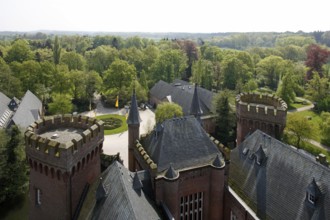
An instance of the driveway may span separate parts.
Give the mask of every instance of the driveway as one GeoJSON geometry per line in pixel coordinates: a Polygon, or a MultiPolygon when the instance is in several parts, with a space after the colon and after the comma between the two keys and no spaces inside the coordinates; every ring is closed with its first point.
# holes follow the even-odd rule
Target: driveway
{"type": "MultiPolygon", "coordinates": [[[[121,158],[124,162],[124,166],[128,168],[128,131],[126,131],[121,133],[112,135],[105,135],[104,139],[103,148],[103,153],[109,155],[113,155],[119,152],[121,158]]],[[[148,131],[151,131],[155,124],[155,116],[154,112],[149,109],[144,110],[140,110],[139,112],[141,120],[140,127],[140,135],[148,133],[148,131]]],[[[99,103],[98,101],[96,111],[92,111],[81,113],[88,116],[93,117],[100,115],[109,114],[113,114],[126,115],[126,108],[119,109],[115,108],[104,108],[100,101],[99,103]]]]}

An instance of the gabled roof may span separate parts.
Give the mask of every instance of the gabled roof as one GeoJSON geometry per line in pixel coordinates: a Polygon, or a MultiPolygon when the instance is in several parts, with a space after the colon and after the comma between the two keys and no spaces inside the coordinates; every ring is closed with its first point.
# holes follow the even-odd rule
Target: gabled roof
{"type": "Polygon", "coordinates": [[[42,110],[42,103],[32,92],[28,90],[25,94],[12,119],[15,124],[23,128],[27,127],[35,121],[39,119],[39,114],[42,110]]]}
{"type": "Polygon", "coordinates": [[[330,168],[323,165],[317,162],[314,157],[303,151],[283,143],[258,130],[257,130],[243,141],[242,144],[231,152],[231,159],[229,179],[229,183],[238,195],[244,199],[257,214],[260,218],[279,219],[330,219],[330,209],[328,208],[330,203],[330,168]],[[310,189],[313,182],[315,183],[322,193],[317,202],[311,207],[306,197],[306,192],[310,189]]]}
{"type": "MultiPolygon", "coordinates": [[[[108,167],[106,171],[103,172],[102,177],[102,186],[98,187],[102,193],[99,193],[90,191],[88,196],[91,196],[91,192],[94,196],[98,195],[99,199],[98,201],[94,201],[94,207],[92,210],[88,210],[90,219],[103,219],[124,220],[157,219],[161,219],[161,217],[157,212],[155,206],[149,198],[145,194],[143,190],[134,189],[134,179],[140,183],[139,186],[143,187],[140,179],[143,174],[139,175],[140,172],[148,172],[146,171],[140,171],[136,173],[133,173],[127,170],[123,165],[116,161],[108,167]]],[[[82,208],[88,208],[87,206],[82,208]]]]}
{"type": "Polygon", "coordinates": [[[141,120],[139,115],[137,102],[136,97],[135,90],[134,90],[132,95],[131,102],[131,106],[129,112],[129,114],[127,120],[127,124],[130,125],[139,125],[141,120]]]}
{"type": "Polygon", "coordinates": [[[213,160],[218,154],[222,156],[222,155],[218,149],[206,133],[197,119],[193,116],[187,116],[185,117],[165,120],[162,124],[162,126],[158,125],[154,131],[144,140],[143,145],[146,151],[151,158],[157,165],[157,171],[160,172],[167,170],[172,164],[173,169],[177,170],[210,164],[212,164],[213,160]]]}
{"type": "MultiPolygon", "coordinates": [[[[160,100],[168,99],[167,96],[170,96],[172,101],[177,104],[181,106],[183,111],[184,115],[188,115],[192,114],[191,109],[193,97],[195,86],[187,82],[180,80],[176,80],[171,84],[165,82],[161,80],[152,87],[150,91],[150,95],[160,100]]],[[[213,92],[197,86],[197,89],[200,107],[203,112],[203,115],[207,115],[210,114],[211,110],[213,96],[213,92]]]]}

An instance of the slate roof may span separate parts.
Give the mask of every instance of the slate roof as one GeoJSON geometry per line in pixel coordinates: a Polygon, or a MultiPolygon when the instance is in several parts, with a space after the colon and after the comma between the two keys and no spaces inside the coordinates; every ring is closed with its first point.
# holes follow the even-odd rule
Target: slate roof
{"type": "Polygon", "coordinates": [[[171,165],[174,170],[179,170],[187,168],[209,164],[211,164],[218,155],[223,159],[223,156],[215,145],[210,139],[198,121],[194,116],[185,116],[187,117],[169,119],[164,121],[161,125],[156,126],[156,128],[143,142],[144,148],[153,161],[157,164],[157,171],[160,172],[167,170],[171,165]]]}
{"type": "Polygon", "coordinates": [[[157,219],[161,219],[161,217],[158,213],[155,205],[146,195],[142,188],[144,181],[150,181],[150,179],[145,179],[147,171],[140,171],[136,173],[133,173],[127,170],[123,165],[116,161],[108,167],[102,174],[102,180],[98,182],[98,186],[95,190],[91,190],[86,197],[94,196],[94,207],[83,207],[83,214],[86,209],[89,214],[86,216],[80,216],[79,219],[101,219],[124,220],[133,220],[148,219],[152,220],[157,219]],[[98,201],[96,201],[96,196],[98,197],[98,201]],[[138,181],[139,187],[136,186],[138,181]]]}
{"type": "MultiPolygon", "coordinates": [[[[195,86],[184,81],[180,80],[176,80],[171,84],[170,84],[161,80],[152,87],[150,91],[150,95],[157,98],[159,100],[168,100],[170,95],[172,101],[177,104],[181,106],[183,111],[184,115],[191,115],[191,109],[194,91],[195,86]]],[[[212,100],[214,93],[210,91],[203,88],[197,86],[197,90],[199,99],[200,107],[203,113],[203,115],[207,115],[211,113],[212,100]]]]}
{"type": "Polygon", "coordinates": [[[133,94],[131,100],[131,105],[127,120],[127,124],[130,125],[139,125],[141,121],[138,110],[138,107],[136,97],[135,91],[134,89],[133,94]]]}
{"type": "Polygon", "coordinates": [[[229,179],[230,185],[237,194],[244,199],[257,214],[260,218],[279,219],[330,219],[330,168],[323,165],[317,162],[314,157],[303,151],[283,143],[258,130],[252,134],[239,146],[231,152],[231,159],[229,179]],[[315,178],[315,182],[322,193],[313,206],[307,201],[306,196],[307,190],[314,191],[310,189],[313,182],[313,178],[315,178]]]}
{"type": "Polygon", "coordinates": [[[27,127],[35,121],[39,119],[39,113],[42,112],[42,103],[32,92],[28,90],[25,94],[12,119],[13,123],[23,128],[27,127]]]}
{"type": "Polygon", "coordinates": [[[12,112],[8,106],[8,105],[11,100],[6,95],[1,92],[0,93],[0,128],[6,128],[7,125],[12,115],[12,112]]]}

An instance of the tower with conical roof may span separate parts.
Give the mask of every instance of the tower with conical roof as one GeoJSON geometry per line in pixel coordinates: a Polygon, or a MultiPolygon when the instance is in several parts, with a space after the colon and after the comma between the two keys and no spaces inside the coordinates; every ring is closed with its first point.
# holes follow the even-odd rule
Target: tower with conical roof
{"type": "Polygon", "coordinates": [[[197,86],[199,85],[195,84],[194,92],[191,104],[190,113],[192,115],[194,115],[200,122],[200,118],[203,113],[202,109],[201,108],[199,99],[197,90],[197,86]]]}
{"type": "Polygon", "coordinates": [[[134,147],[136,142],[139,138],[140,131],[139,130],[140,126],[140,122],[141,120],[139,115],[136,97],[135,90],[133,90],[133,93],[131,101],[131,105],[129,113],[127,120],[128,128],[128,166],[129,170],[133,172],[136,170],[136,166],[134,154],[134,147]]]}

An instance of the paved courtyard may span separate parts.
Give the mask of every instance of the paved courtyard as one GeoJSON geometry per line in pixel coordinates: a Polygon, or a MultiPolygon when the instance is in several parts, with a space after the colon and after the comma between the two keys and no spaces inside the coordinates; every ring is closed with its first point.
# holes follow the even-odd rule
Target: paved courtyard
{"type": "MultiPolygon", "coordinates": [[[[126,131],[118,134],[110,135],[106,135],[104,138],[103,151],[105,154],[112,155],[119,153],[122,160],[123,158],[125,167],[128,167],[128,131],[126,131]]],[[[155,124],[155,114],[149,109],[144,110],[140,110],[139,112],[141,120],[140,129],[140,135],[148,133],[152,129],[155,124]]],[[[115,114],[124,115],[127,113],[125,108],[121,109],[111,108],[104,108],[100,101],[97,105],[96,111],[92,111],[83,113],[85,115],[93,117],[100,115],[109,114],[115,114]]]]}

